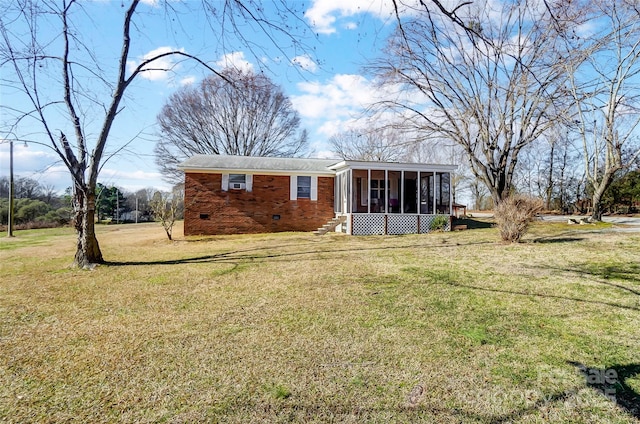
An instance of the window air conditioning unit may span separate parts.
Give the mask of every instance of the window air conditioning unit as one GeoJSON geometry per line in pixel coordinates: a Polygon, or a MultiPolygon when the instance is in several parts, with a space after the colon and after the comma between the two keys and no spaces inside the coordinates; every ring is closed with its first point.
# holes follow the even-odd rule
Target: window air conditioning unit
{"type": "Polygon", "coordinates": [[[245,183],[231,183],[230,186],[231,189],[245,189],[246,186],[245,183]]]}

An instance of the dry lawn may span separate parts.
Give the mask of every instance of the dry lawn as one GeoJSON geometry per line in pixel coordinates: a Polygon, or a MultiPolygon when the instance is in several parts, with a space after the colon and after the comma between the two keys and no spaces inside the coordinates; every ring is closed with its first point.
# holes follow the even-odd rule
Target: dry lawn
{"type": "Polygon", "coordinates": [[[167,241],[159,224],[100,227],[99,238],[105,258],[111,262],[92,271],[69,269],[75,241],[71,230],[19,231],[15,240],[0,239],[0,422],[381,422],[559,423],[638,422],[640,415],[640,234],[611,232],[609,227],[571,227],[560,224],[536,224],[522,244],[500,245],[496,229],[390,237],[352,237],[337,235],[284,234],[190,238],[167,241]]]}

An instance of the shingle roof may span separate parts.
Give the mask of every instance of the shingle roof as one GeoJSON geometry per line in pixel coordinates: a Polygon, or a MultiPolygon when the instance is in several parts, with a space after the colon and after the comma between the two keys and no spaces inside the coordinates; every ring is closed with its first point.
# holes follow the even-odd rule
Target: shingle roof
{"type": "Polygon", "coordinates": [[[254,171],[287,172],[294,173],[299,172],[318,173],[335,174],[329,167],[342,161],[335,159],[286,158],[272,157],[230,156],[226,155],[196,155],[179,164],[179,168],[186,171],[203,170],[212,171],[216,170],[233,171],[254,171]]]}

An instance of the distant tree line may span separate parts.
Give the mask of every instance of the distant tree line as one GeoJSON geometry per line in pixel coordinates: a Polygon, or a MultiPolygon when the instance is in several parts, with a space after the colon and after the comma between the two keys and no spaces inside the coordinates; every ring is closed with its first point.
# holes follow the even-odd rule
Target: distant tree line
{"type": "MultiPolygon", "coordinates": [[[[25,177],[19,177],[14,180],[14,224],[18,229],[35,228],[44,228],[71,225],[73,217],[73,212],[71,188],[66,189],[63,194],[59,194],[52,185],[43,184],[34,179],[25,177]]],[[[154,221],[157,214],[154,210],[152,201],[154,197],[167,195],[156,189],[147,188],[132,192],[127,191],[117,187],[98,183],[96,189],[96,217],[98,223],[125,223],[154,221]]],[[[8,177],[1,177],[0,182],[0,225],[6,226],[8,222],[9,208],[9,181],[8,177]]]]}
{"type": "MultiPolygon", "coordinates": [[[[26,228],[36,228],[62,226],[69,223],[72,215],[71,200],[68,194],[61,195],[57,194],[53,186],[42,184],[36,180],[24,177],[19,177],[14,179],[14,224],[19,227],[26,228]]],[[[4,226],[8,224],[9,208],[9,193],[10,189],[9,178],[3,176],[0,180],[0,224],[4,226]]]]}

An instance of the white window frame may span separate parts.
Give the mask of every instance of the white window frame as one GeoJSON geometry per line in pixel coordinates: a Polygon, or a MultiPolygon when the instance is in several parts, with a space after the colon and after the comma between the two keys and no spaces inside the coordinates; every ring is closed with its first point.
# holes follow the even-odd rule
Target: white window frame
{"type": "MultiPolygon", "coordinates": [[[[298,186],[297,181],[299,176],[310,176],[302,174],[303,175],[290,175],[290,200],[298,200],[297,191],[298,186]]],[[[318,175],[310,175],[311,179],[310,200],[313,201],[317,201],[318,195],[318,175]]],[[[300,198],[303,199],[309,199],[307,198],[300,198]]]]}
{"type": "Polygon", "coordinates": [[[253,175],[251,174],[227,173],[223,173],[222,176],[222,185],[221,189],[224,191],[227,191],[231,189],[236,190],[244,190],[248,192],[252,192],[253,175]],[[232,175],[236,176],[240,176],[240,175],[244,176],[244,182],[239,184],[244,184],[244,188],[238,189],[233,189],[232,186],[231,177],[232,175]]]}
{"type": "MultiPolygon", "coordinates": [[[[371,199],[381,199],[380,195],[382,194],[384,197],[384,201],[388,203],[387,195],[388,187],[388,181],[384,179],[380,179],[372,178],[369,190],[371,195],[371,199]],[[374,181],[377,187],[373,187],[374,181]],[[375,198],[373,195],[374,191],[376,194],[375,198]],[[383,183],[384,187],[381,187],[381,183],[383,183]]],[[[383,207],[386,205],[378,205],[383,207]]]]}
{"type": "Polygon", "coordinates": [[[311,199],[311,180],[312,180],[311,176],[299,175],[295,177],[297,181],[297,186],[296,195],[298,199],[311,199]],[[307,185],[303,185],[302,186],[300,178],[307,179],[308,177],[308,183],[309,181],[308,187],[309,191],[308,192],[308,196],[301,195],[300,190],[300,189],[305,187],[307,185]]]}

